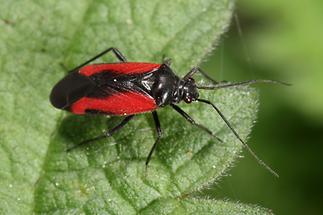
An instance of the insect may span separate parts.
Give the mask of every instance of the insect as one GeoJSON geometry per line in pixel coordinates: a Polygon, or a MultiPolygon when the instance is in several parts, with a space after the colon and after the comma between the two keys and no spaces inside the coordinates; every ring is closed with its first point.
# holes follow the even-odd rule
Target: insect
{"type": "Polygon", "coordinates": [[[273,174],[279,176],[272,169],[261,160],[257,156],[245,142],[241,138],[226,118],[216,106],[211,102],[199,97],[198,89],[213,90],[241,85],[247,85],[257,83],[285,83],[269,80],[254,80],[232,83],[215,81],[199,68],[195,67],[188,72],[183,78],[178,77],[171,69],[169,60],[165,60],[161,64],[138,62],[128,62],[123,54],[117,48],[109,48],[99,54],[73,69],[61,80],[53,87],[50,96],[50,101],[53,106],[59,109],[66,110],[78,115],[89,114],[118,115],[125,117],[118,125],[98,136],[80,143],[67,151],[86,144],[104,138],[109,137],[123,127],[138,114],[151,112],[156,127],[157,137],[147,157],[145,164],[148,165],[153,153],[160,141],[162,134],[160,123],[156,110],[162,107],[169,105],[190,123],[206,132],[218,140],[222,142],[212,131],[198,123],[176,104],[182,101],[188,103],[199,102],[211,105],[214,109],[224,121],[228,127],[258,162],[273,174]],[[120,62],[114,63],[88,64],[107,53],[111,51],[120,62]],[[193,78],[195,73],[199,73],[212,82],[212,85],[204,86],[198,86],[193,78]]]}

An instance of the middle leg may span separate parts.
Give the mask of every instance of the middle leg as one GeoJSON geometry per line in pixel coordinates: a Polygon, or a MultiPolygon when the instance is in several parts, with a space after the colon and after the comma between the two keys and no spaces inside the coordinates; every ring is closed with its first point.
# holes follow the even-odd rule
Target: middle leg
{"type": "Polygon", "coordinates": [[[162,131],[160,125],[159,119],[156,111],[153,111],[152,113],[155,125],[155,126],[157,133],[157,138],[146,159],[145,166],[146,164],[146,168],[147,167],[151,159],[151,157],[153,153],[156,148],[156,147],[160,141],[160,139],[162,135],[162,131]]]}

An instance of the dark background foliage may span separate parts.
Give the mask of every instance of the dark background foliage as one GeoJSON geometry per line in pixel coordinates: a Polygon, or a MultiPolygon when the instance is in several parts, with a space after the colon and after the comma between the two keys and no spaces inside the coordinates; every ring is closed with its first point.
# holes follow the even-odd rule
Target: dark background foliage
{"type": "Polygon", "coordinates": [[[258,121],[253,129],[249,143],[262,158],[279,172],[280,178],[276,179],[259,167],[246,152],[244,157],[232,170],[229,177],[225,177],[221,182],[213,187],[209,192],[219,197],[227,197],[248,203],[258,203],[263,206],[272,209],[275,214],[321,214],[322,210],[323,194],[322,184],[323,178],[322,166],[323,140],[323,109],[322,102],[323,66],[322,61],[323,57],[322,10],[323,4],[319,1],[267,1],[243,0],[237,2],[237,12],[243,33],[241,36],[234,20],[230,31],[224,38],[221,45],[204,65],[205,69],[214,73],[217,79],[234,80],[242,80],[259,78],[276,79],[291,82],[294,86],[287,88],[275,86],[259,86],[260,92],[260,109],[258,115],[258,121]]]}

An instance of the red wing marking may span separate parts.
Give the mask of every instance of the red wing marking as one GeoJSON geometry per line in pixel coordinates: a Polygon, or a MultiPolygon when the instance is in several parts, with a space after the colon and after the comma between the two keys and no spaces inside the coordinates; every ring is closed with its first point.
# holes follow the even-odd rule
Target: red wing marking
{"type": "Polygon", "coordinates": [[[79,73],[80,73],[86,76],[90,76],[94,74],[99,73],[103,71],[111,71],[122,74],[138,74],[145,73],[158,69],[160,66],[160,64],[149,63],[137,62],[123,62],[121,63],[100,64],[94,64],[85,66],[80,69],[79,73]]]}
{"type": "Polygon", "coordinates": [[[125,115],[136,114],[150,111],[155,110],[157,106],[154,99],[152,97],[136,92],[132,92],[131,91],[127,92],[117,93],[113,95],[103,99],[95,98],[84,97],[74,103],[71,107],[71,112],[78,114],[85,114],[87,110],[95,110],[104,112],[110,115],[125,115]]]}

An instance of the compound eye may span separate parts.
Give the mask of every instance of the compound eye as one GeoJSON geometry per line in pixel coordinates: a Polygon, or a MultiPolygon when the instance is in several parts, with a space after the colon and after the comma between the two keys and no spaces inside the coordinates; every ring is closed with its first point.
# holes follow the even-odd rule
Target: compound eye
{"type": "Polygon", "coordinates": [[[186,103],[191,103],[192,102],[192,98],[190,97],[186,97],[185,100],[186,103]]]}

